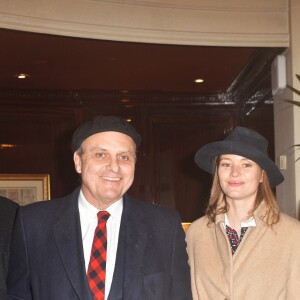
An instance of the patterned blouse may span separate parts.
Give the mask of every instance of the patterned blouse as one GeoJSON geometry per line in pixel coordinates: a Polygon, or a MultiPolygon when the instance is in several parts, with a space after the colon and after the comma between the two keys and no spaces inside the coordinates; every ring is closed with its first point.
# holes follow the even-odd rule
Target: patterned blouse
{"type": "Polygon", "coordinates": [[[232,256],[234,254],[244,235],[248,228],[249,227],[242,227],[241,230],[241,234],[239,239],[237,232],[233,229],[227,225],[226,226],[226,233],[229,240],[232,252],[232,256]]]}

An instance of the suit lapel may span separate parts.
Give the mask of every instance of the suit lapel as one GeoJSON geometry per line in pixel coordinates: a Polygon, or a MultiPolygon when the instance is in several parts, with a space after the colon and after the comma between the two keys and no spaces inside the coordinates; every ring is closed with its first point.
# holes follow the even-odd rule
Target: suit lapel
{"type": "Polygon", "coordinates": [[[140,269],[147,238],[147,234],[143,212],[138,207],[130,197],[125,195],[124,198],[124,203],[120,231],[120,244],[118,245],[118,249],[113,281],[109,299],[131,299],[131,295],[140,269]],[[120,289],[123,290],[122,298],[112,297],[114,295],[120,295],[120,289]]]}
{"type": "MultiPolygon", "coordinates": [[[[6,281],[4,274],[5,274],[4,269],[2,265],[2,258],[1,256],[0,263],[0,296],[2,291],[3,291],[4,294],[5,283],[6,281]]],[[[1,296],[0,298],[1,300],[1,296]]]]}
{"type": "Polygon", "coordinates": [[[109,295],[108,300],[122,300],[123,298],[124,275],[124,271],[125,265],[124,267],[125,257],[125,233],[126,235],[125,226],[125,215],[123,210],[121,221],[120,228],[120,229],[116,259],[115,266],[112,283],[109,295]]]}
{"type": "Polygon", "coordinates": [[[137,277],[140,272],[142,261],[144,255],[147,238],[147,232],[143,212],[138,209],[134,202],[129,199],[128,200],[125,207],[126,227],[125,255],[124,284],[124,299],[131,299],[131,295],[136,283],[137,277]]]}
{"type": "Polygon", "coordinates": [[[79,299],[86,300],[92,300],[86,276],[84,261],[83,249],[79,214],[78,207],[78,193],[73,193],[72,198],[67,204],[69,206],[64,213],[60,214],[56,223],[53,228],[54,235],[59,253],[67,275],[74,289],[78,295],[79,299]]]}

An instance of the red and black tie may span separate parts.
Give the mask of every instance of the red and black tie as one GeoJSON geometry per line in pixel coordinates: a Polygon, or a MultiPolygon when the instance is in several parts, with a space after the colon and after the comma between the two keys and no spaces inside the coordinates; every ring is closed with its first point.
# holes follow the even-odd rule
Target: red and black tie
{"type": "Polygon", "coordinates": [[[94,238],[91,253],[87,274],[88,279],[91,292],[94,300],[104,300],[105,290],[105,279],[106,267],[107,245],[107,236],[106,223],[110,215],[107,211],[99,211],[97,215],[98,217],[98,225],[95,230],[94,238]]]}

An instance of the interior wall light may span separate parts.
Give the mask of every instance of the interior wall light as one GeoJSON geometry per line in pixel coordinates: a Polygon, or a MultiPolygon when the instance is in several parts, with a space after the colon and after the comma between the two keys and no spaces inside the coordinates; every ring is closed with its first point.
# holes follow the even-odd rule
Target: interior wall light
{"type": "Polygon", "coordinates": [[[0,150],[6,150],[15,148],[18,146],[15,144],[0,144],[0,150]]]}
{"type": "Polygon", "coordinates": [[[30,77],[30,75],[25,73],[20,73],[15,76],[19,79],[25,79],[29,77],[30,77]]]}
{"type": "Polygon", "coordinates": [[[199,79],[195,79],[194,82],[197,83],[203,83],[204,81],[204,79],[198,78],[199,79]]]}

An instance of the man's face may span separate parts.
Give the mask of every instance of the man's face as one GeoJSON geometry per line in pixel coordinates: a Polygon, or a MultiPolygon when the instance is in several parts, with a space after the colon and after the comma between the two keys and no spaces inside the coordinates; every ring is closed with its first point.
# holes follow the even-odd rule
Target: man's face
{"type": "Polygon", "coordinates": [[[85,197],[91,204],[99,209],[105,209],[122,197],[132,184],[134,179],[134,174],[136,158],[136,147],[134,142],[131,137],[119,132],[110,131],[95,134],[84,140],[81,146],[83,151],[80,155],[75,151],[74,156],[75,169],[81,175],[82,181],[82,190],[85,197]]]}

